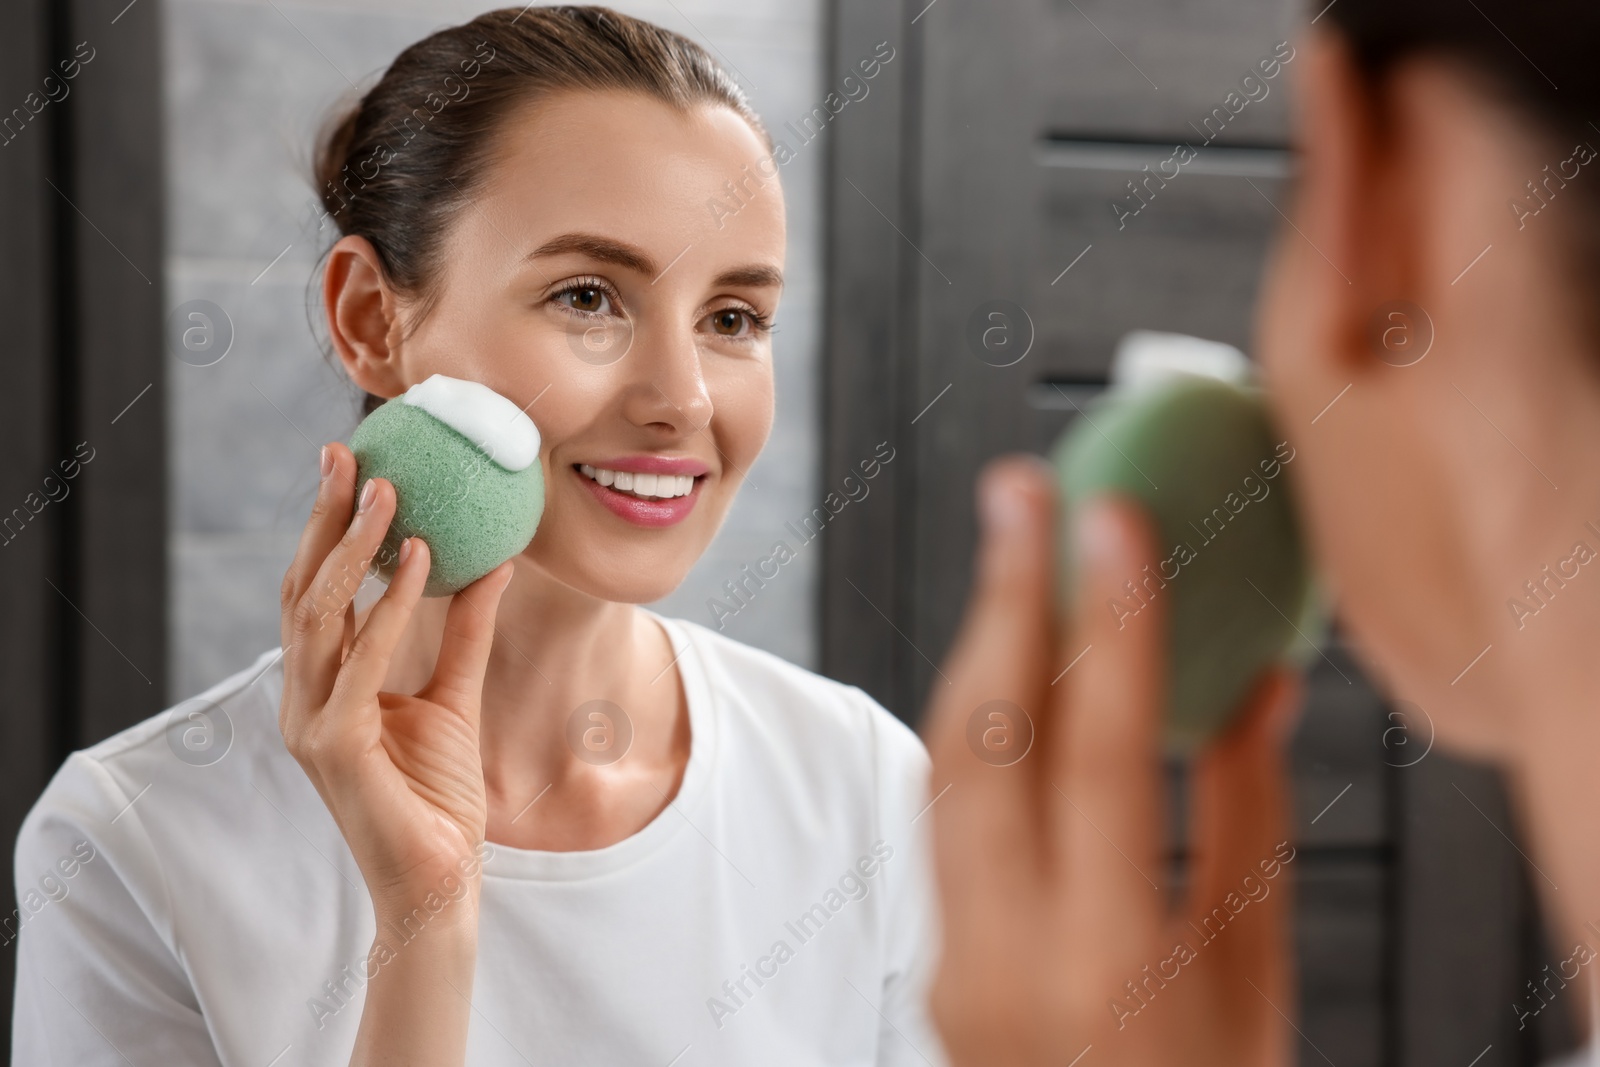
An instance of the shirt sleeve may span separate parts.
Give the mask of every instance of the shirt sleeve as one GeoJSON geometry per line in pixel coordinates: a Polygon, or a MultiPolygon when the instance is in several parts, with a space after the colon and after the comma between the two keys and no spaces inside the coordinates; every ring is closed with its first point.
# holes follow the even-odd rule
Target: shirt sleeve
{"type": "Polygon", "coordinates": [[[871,704],[878,758],[881,834],[895,854],[884,866],[890,901],[886,952],[887,966],[878,1007],[881,1017],[877,1067],[944,1067],[948,1063],[928,1010],[928,991],[938,953],[938,927],[928,818],[923,817],[928,803],[929,758],[918,736],[864,693],[860,697],[871,704]]]}
{"type": "Polygon", "coordinates": [[[0,942],[17,941],[17,963],[12,1062],[20,1067],[105,1067],[157,1063],[181,1067],[221,1067],[194,992],[170,938],[170,897],[137,808],[137,797],[128,797],[99,762],[80,752],[69,758],[25,820],[15,851],[18,910],[0,933],[0,942]]]}

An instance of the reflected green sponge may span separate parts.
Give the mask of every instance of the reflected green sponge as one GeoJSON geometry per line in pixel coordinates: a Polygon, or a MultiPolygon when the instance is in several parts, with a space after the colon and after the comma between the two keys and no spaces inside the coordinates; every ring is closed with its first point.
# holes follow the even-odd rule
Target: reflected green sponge
{"type": "Polygon", "coordinates": [[[1141,624],[1145,608],[1164,599],[1170,652],[1166,739],[1170,750],[1185,755],[1222,730],[1264,668],[1291,655],[1312,653],[1317,614],[1309,556],[1298,531],[1287,475],[1295,450],[1274,432],[1260,391],[1247,381],[1248,364],[1235,349],[1178,335],[1135,333],[1119,349],[1113,387],[1096,399],[1059,439],[1051,455],[1059,484],[1059,594],[1064,605],[1074,604],[1073,510],[1089,498],[1108,492],[1131,497],[1145,508],[1157,530],[1158,564],[1119,578],[1123,594],[1091,609],[1111,612],[1121,629],[1141,624]]]}
{"type": "Polygon", "coordinates": [[[435,374],[381,405],[359,423],[349,443],[357,462],[357,493],[373,476],[388,479],[396,490],[396,513],[375,561],[384,580],[391,580],[403,539],[419,535],[429,546],[431,561],[423,596],[444,596],[459,591],[522,551],[533,538],[544,507],[544,479],[538,459],[540,440],[532,421],[510,400],[482,384],[435,374]]]}

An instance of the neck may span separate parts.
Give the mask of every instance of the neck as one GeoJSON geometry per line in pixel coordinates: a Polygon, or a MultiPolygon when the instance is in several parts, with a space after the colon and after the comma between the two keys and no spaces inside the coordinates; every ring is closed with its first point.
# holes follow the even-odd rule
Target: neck
{"type": "Polygon", "coordinates": [[[1538,869],[1531,876],[1550,921],[1552,948],[1563,959],[1581,942],[1600,954],[1600,845],[1593,826],[1600,809],[1600,777],[1594,766],[1600,750],[1600,715],[1595,712],[1600,680],[1594,636],[1600,633],[1600,561],[1596,562],[1596,573],[1583,575],[1595,586],[1580,601],[1576,584],[1568,585],[1567,626],[1552,625],[1543,646],[1523,655],[1510,726],[1514,732],[1504,769],[1531,860],[1538,869]]]}
{"type": "MultiPolygon", "coordinates": [[[[1516,838],[1535,868],[1528,881],[1541,898],[1554,962],[1566,960],[1580,942],[1600,954],[1600,843],[1593,826],[1600,809],[1600,641],[1600,417],[1600,393],[1590,378],[1593,352],[1546,336],[1519,343],[1489,335],[1478,347],[1458,346],[1450,372],[1426,384],[1457,403],[1452,406],[1408,396],[1410,411],[1435,413],[1426,428],[1417,449],[1436,455],[1423,516],[1450,515],[1452,521],[1436,525],[1434,551],[1415,560],[1416,586],[1383,589],[1373,609],[1405,617],[1405,629],[1385,633],[1390,688],[1425,707],[1443,744],[1473,758],[1492,762],[1504,772],[1517,824],[1497,827],[1516,838]],[[1518,367],[1514,380],[1492,369],[1525,352],[1539,353],[1538,367],[1518,367]],[[1481,405],[1491,396],[1493,424],[1452,391],[1452,382],[1481,405]],[[1409,641],[1419,655],[1395,654],[1394,644],[1409,641]]],[[[1586,992],[1573,998],[1580,1024],[1589,1017],[1586,992]]]]}
{"type": "MultiPolygon", "coordinates": [[[[496,634],[485,673],[481,723],[481,748],[492,839],[528,847],[598,847],[637,829],[642,821],[621,832],[616,821],[633,818],[614,809],[616,792],[628,793],[627,805],[651,816],[674,792],[688,755],[687,715],[669,638],[659,624],[633,605],[597,599],[556,581],[521,556],[495,619],[496,634]],[[585,759],[574,747],[568,725],[579,706],[600,699],[621,708],[633,735],[624,760],[585,759]],[[580,836],[554,841],[536,836],[548,820],[519,817],[536,797],[545,815],[562,808],[580,836]],[[582,838],[583,827],[590,826],[599,839],[582,838]]],[[[451,597],[421,600],[395,658],[385,687],[398,692],[417,693],[432,674],[451,597]]],[[[613,715],[601,705],[607,719],[586,717],[576,736],[604,740],[613,715]]]]}
{"type": "MultiPolygon", "coordinates": [[[[1594,766],[1600,750],[1600,647],[1600,532],[1600,503],[1560,527],[1569,531],[1560,552],[1548,559],[1549,571],[1530,574],[1537,597],[1523,587],[1520,600],[1536,613],[1522,616],[1518,629],[1506,604],[1495,605],[1507,620],[1482,666],[1496,659],[1485,680],[1499,707],[1485,710],[1501,718],[1501,760],[1528,855],[1537,869],[1529,875],[1548,918],[1551,947],[1558,960],[1568,958],[1580,943],[1600,954],[1600,842],[1594,831],[1594,819],[1600,812],[1600,777],[1594,766]]],[[[1575,1012],[1582,1027],[1589,1012],[1575,1012]]]]}

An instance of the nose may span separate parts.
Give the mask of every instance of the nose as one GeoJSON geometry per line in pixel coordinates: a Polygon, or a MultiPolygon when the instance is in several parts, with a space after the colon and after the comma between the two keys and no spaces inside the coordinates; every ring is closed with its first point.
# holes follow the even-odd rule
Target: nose
{"type": "Polygon", "coordinates": [[[700,351],[693,334],[674,331],[670,336],[653,338],[639,337],[630,358],[634,373],[625,405],[626,416],[637,426],[657,428],[666,436],[686,436],[705,429],[712,420],[713,406],[704,375],[700,351]]]}

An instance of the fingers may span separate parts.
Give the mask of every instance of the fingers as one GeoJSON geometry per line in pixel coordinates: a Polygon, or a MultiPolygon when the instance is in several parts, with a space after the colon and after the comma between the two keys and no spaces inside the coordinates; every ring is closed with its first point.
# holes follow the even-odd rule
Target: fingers
{"type": "Polygon", "coordinates": [[[341,649],[341,663],[346,655],[347,656],[355,637],[356,633],[354,600],[345,606],[343,614],[344,622],[341,649]]]}
{"type": "Polygon", "coordinates": [[[1273,1003],[1284,1004],[1288,990],[1288,926],[1290,914],[1290,878],[1282,866],[1293,854],[1289,808],[1290,792],[1285,746],[1301,693],[1296,675],[1276,668],[1259,679],[1237,721],[1199,756],[1193,772],[1191,834],[1193,859],[1189,893],[1183,912],[1198,927],[1211,931],[1227,923],[1227,933],[1208,950],[1227,971],[1248,976],[1273,1003]]]}
{"type": "Polygon", "coordinates": [[[336,442],[326,445],[322,451],[323,470],[311,511],[281,588],[281,644],[286,650],[292,642],[291,621],[294,608],[309,589],[322,562],[347,529],[354,507],[355,459],[347,447],[336,442]]]}
{"type": "Polygon", "coordinates": [[[353,640],[338,677],[335,694],[328,704],[329,717],[347,718],[357,709],[369,709],[377,715],[375,697],[382,687],[395,649],[403,635],[426,583],[431,557],[427,544],[416,536],[402,542],[399,562],[384,593],[375,604],[353,640]]]}
{"type": "Polygon", "coordinates": [[[1106,932],[1108,937],[1125,938],[1155,931],[1165,909],[1164,884],[1166,784],[1162,761],[1162,729],[1166,688],[1166,610],[1160,591],[1150,594],[1136,616],[1126,611],[1130,596],[1124,583],[1142,581],[1144,567],[1158,559],[1150,522],[1136,505],[1120,499],[1100,497],[1079,509],[1074,537],[1078,559],[1072,629],[1060,656],[1079,660],[1057,683],[1065,713],[1052,726],[1048,764],[1052,779],[1052,846],[1058,862],[1070,866],[1076,900],[1088,916],[1126,916],[1137,928],[1106,932]]]}
{"type": "MultiPolygon", "coordinates": [[[[302,709],[319,709],[325,704],[340,670],[345,628],[343,614],[359,589],[367,569],[381,545],[395,509],[394,489],[385,479],[372,479],[365,486],[353,520],[347,521],[341,535],[327,548],[328,529],[337,521],[331,512],[325,517],[315,515],[304,538],[308,549],[327,553],[318,563],[313,577],[295,602],[287,607],[289,642],[285,647],[285,689],[302,709]]],[[[328,481],[339,480],[337,471],[328,481]]],[[[297,558],[296,567],[306,562],[297,558]]]]}
{"type": "Polygon", "coordinates": [[[495,635],[494,620],[500,600],[514,573],[514,562],[508,561],[453,596],[447,611],[439,654],[432,677],[420,695],[475,718],[480,705],[484,675],[495,635]]]}
{"type": "Polygon", "coordinates": [[[1016,744],[1027,744],[1032,731],[1016,708],[1035,724],[1040,720],[1042,694],[1047,687],[1052,616],[1052,486],[1037,459],[1010,457],[993,462],[979,480],[979,507],[982,529],[972,596],[962,626],[929,710],[925,732],[933,761],[932,788],[936,795],[949,786],[933,810],[936,847],[946,896],[957,909],[968,892],[984,895],[981,880],[1002,878],[1035,862],[1038,843],[1030,807],[1037,808],[1026,761],[1039,759],[1032,751],[1018,764],[1016,744]]]}

